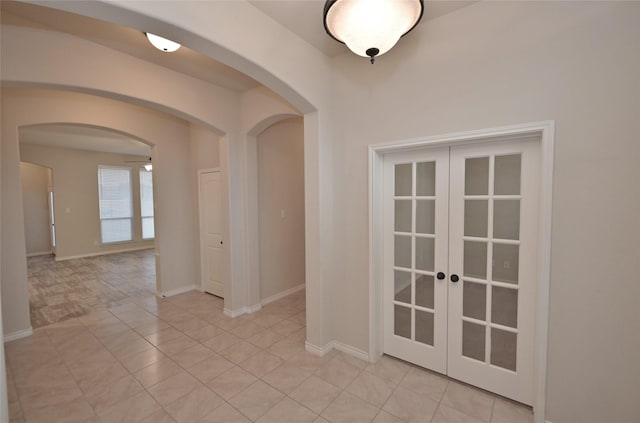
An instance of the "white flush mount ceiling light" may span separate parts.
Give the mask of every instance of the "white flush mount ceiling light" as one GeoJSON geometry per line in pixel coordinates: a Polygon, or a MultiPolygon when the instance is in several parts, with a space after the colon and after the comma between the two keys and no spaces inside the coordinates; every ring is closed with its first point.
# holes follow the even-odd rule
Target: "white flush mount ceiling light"
{"type": "Polygon", "coordinates": [[[393,47],[401,37],[413,29],[421,19],[424,7],[423,0],[327,0],[324,7],[324,25],[327,32],[331,37],[344,44],[357,55],[370,58],[372,65],[376,57],[385,53],[393,47]]]}
{"type": "Polygon", "coordinates": [[[167,52],[173,52],[179,49],[181,45],[177,43],[151,33],[145,33],[146,37],[153,46],[162,51],[167,52]]]}

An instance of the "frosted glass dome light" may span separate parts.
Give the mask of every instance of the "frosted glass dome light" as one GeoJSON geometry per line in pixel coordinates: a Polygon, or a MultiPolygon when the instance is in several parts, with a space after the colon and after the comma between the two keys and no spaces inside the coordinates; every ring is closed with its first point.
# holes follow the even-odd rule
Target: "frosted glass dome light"
{"type": "Polygon", "coordinates": [[[182,45],[162,37],[156,35],[151,33],[145,33],[146,36],[151,44],[158,49],[165,52],[173,52],[179,49],[182,45]]]}
{"type": "Polygon", "coordinates": [[[424,7],[423,0],[327,0],[324,7],[324,25],[328,34],[338,41],[346,44],[348,48],[356,54],[363,57],[370,57],[371,63],[375,62],[375,57],[383,54],[390,50],[401,37],[413,29],[421,19],[424,7]]]}

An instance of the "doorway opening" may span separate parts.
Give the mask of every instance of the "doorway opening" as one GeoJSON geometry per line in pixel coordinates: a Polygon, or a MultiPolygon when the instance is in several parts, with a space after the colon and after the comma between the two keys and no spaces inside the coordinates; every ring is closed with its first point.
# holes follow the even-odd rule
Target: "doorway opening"
{"type": "Polygon", "coordinates": [[[42,124],[19,128],[19,132],[25,237],[27,241],[29,300],[32,327],[36,328],[87,314],[98,308],[107,308],[118,304],[130,297],[156,295],[155,237],[153,207],[153,173],[143,167],[150,162],[151,147],[131,137],[110,129],[73,124],[42,124]],[[35,247],[37,239],[46,239],[47,245],[46,255],[35,254],[43,247],[35,247]],[[41,173],[38,199],[33,198],[31,186],[41,173]]]}
{"type": "Polygon", "coordinates": [[[27,257],[32,257],[55,254],[55,216],[53,210],[53,176],[51,168],[21,161],[20,168],[23,198],[23,202],[25,229],[25,240],[27,257]]]}
{"type": "Polygon", "coordinates": [[[257,170],[259,258],[260,303],[265,306],[287,296],[305,290],[305,216],[304,193],[304,126],[302,118],[297,117],[284,120],[273,124],[257,135],[256,140],[257,147],[256,154],[257,170]]]}

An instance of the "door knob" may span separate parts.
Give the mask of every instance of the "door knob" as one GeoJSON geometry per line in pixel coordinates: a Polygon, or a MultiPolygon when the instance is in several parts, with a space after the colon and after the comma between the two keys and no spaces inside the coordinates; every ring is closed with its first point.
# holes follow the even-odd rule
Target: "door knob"
{"type": "Polygon", "coordinates": [[[459,281],[459,278],[457,274],[452,274],[450,278],[453,283],[454,281],[454,283],[459,281]]]}
{"type": "Polygon", "coordinates": [[[223,241],[220,241],[220,245],[223,245],[223,241]]]}
{"type": "Polygon", "coordinates": [[[446,275],[442,272],[438,272],[437,274],[437,278],[438,280],[442,280],[445,279],[446,275]]]}

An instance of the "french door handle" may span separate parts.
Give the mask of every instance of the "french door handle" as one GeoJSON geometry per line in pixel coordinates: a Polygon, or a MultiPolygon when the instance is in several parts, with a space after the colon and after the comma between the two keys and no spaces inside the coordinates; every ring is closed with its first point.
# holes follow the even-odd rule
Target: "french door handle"
{"type": "Polygon", "coordinates": [[[454,283],[459,281],[459,276],[456,274],[452,274],[450,278],[453,283],[454,281],[454,283]]]}
{"type": "Polygon", "coordinates": [[[442,272],[438,272],[437,274],[437,278],[438,280],[442,280],[445,279],[446,275],[442,272]]]}

